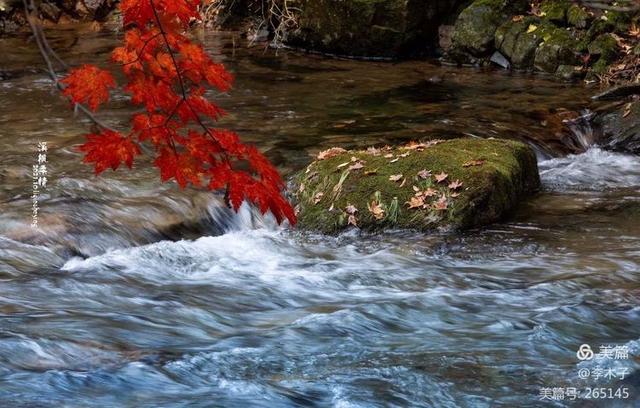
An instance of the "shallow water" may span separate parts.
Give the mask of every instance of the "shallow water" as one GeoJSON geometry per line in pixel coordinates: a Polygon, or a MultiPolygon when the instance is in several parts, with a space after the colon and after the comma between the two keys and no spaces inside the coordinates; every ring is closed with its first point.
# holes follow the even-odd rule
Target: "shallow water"
{"type": "MultiPolygon", "coordinates": [[[[423,62],[393,64],[329,60],[294,54],[232,47],[229,34],[204,37],[208,49],[236,71],[236,90],[217,97],[232,115],[223,122],[259,145],[287,174],[304,166],[318,150],[335,145],[350,147],[417,139],[432,136],[516,137],[531,142],[539,152],[544,192],[523,205],[510,221],[459,235],[427,235],[401,231],[372,235],[352,231],[333,238],[276,228],[246,207],[235,217],[213,195],[160,184],[154,170],[146,168],[94,177],[71,147],[81,141],[86,125],[73,120],[40,72],[32,72],[38,63],[30,45],[17,40],[0,40],[10,77],[0,83],[0,401],[2,406],[51,406],[180,407],[185,406],[488,407],[545,406],[539,399],[540,387],[629,386],[631,397],[624,401],[606,401],[592,406],[638,406],[640,402],[640,279],[640,159],[591,147],[587,152],[562,156],[577,149],[573,139],[558,135],[550,115],[563,109],[577,110],[585,105],[591,90],[530,76],[451,69],[423,62]],[[628,378],[621,382],[581,381],[576,373],[591,362],[579,363],[575,353],[582,343],[626,345],[630,350],[628,378]],[[37,139],[49,141],[51,182],[41,201],[41,231],[30,230],[30,171],[37,139]]],[[[54,33],[54,42],[70,62],[98,59],[113,43],[113,37],[103,34],[54,33]]],[[[120,97],[105,118],[116,126],[129,113],[120,97]]],[[[587,406],[582,402],[556,404],[587,406]]]]}

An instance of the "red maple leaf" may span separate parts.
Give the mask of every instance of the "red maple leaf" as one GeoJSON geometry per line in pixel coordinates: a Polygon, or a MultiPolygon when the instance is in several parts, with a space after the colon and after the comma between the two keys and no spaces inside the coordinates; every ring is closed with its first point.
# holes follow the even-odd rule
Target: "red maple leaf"
{"type": "Polygon", "coordinates": [[[105,130],[99,134],[91,134],[87,135],[87,142],[79,147],[79,150],[86,153],[84,160],[87,163],[95,163],[95,171],[97,175],[109,168],[116,170],[123,162],[131,169],[135,157],[141,153],[138,144],[117,132],[109,130],[105,130]]]}
{"type": "Polygon", "coordinates": [[[109,100],[109,89],[115,87],[115,81],[110,72],[101,69],[95,66],[86,64],[72,70],[65,78],[59,81],[66,86],[62,92],[71,99],[73,103],[86,103],[91,109],[95,111],[99,105],[109,100]]]}

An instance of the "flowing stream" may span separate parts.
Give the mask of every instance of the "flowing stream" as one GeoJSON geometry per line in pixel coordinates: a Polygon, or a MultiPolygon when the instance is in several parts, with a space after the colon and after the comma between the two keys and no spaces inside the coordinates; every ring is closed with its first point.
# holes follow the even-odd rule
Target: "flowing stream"
{"type": "MultiPolygon", "coordinates": [[[[44,75],[33,43],[24,38],[1,39],[0,135],[0,406],[5,407],[295,407],[299,406],[372,407],[501,407],[586,406],[584,400],[543,405],[539,397],[541,387],[629,387],[630,399],[593,403],[589,406],[636,407],[640,399],[640,159],[591,147],[582,152],[576,138],[562,132],[557,116],[584,108],[593,90],[527,75],[453,69],[425,62],[385,63],[344,61],[239,46],[229,33],[202,37],[208,50],[232,69],[238,80],[229,95],[213,95],[230,114],[222,123],[261,147],[286,175],[305,166],[318,151],[333,146],[353,147],[400,142],[435,136],[513,137],[526,141],[537,149],[544,192],[522,205],[510,221],[461,234],[423,234],[399,230],[375,235],[351,231],[334,238],[277,227],[245,206],[237,216],[224,207],[218,195],[161,184],[156,171],[143,161],[132,171],[107,172],[97,178],[72,147],[81,142],[89,124],[73,117],[44,75]],[[623,381],[594,383],[579,378],[576,352],[581,344],[626,346],[630,359],[614,362],[629,369],[623,381]],[[49,184],[40,197],[40,230],[31,229],[31,171],[38,141],[48,141],[49,184]]],[[[70,63],[101,61],[117,39],[112,34],[72,31],[51,32],[52,43],[70,63]]],[[[112,107],[101,116],[115,126],[122,125],[130,112],[123,95],[116,95],[112,107]]]]}

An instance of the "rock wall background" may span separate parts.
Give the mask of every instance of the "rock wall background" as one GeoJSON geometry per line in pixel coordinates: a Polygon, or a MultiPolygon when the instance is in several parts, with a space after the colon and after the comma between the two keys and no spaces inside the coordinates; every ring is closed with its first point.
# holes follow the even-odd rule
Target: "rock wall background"
{"type": "MultiPolygon", "coordinates": [[[[40,18],[47,23],[53,24],[80,21],[104,21],[117,6],[117,0],[51,0],[37,2],[40,18]]],[[[0,0],[0,34],[9,34],[14,33],[25,27],[26,23],[24,15],[23,4],[21,0],[0,0]]]]}

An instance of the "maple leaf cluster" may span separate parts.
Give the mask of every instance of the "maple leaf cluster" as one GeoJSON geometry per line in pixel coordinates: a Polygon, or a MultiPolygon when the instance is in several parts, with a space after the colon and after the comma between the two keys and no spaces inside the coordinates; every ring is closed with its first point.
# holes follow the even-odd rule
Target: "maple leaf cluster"
{"type": "MultiPolygon", "coordinates": [[[[194,43],[185,35],[190,23],[198,19],[201,0],[122,0],[120,4],[125,30],[124,43],[112,51],[111,60],[119,65],[127,80],[124,90],[130,95],[132,103],[144,109],[131,117],[131,129],[126,135],[109,129],[87,135],[87,142],[79,147],[85,154],[84,162],[94,164],[97,175],[108,168],[116,169],[123,163],[131,168],[136,156],[141,155],[141,143],[150,143],[156,155],[154,163],[159,169],[162,181],[174,180],[183,188],[189,185],[206,187],[212,190],[224,189],[229,203],[236,211],[245,200],[254,204],[264,213],[270,210],[279,222],[288,219],[293,225],[296,221],[293,209],[282,195],[284,184],[277,171],[265,156],[255,147],[243,144],[234,132],[213,128],[206,124],[219,120],[226,112],[205,97],[205,92],[209,88],[224,92],[230,89],[234,77],[222,65],[213,61],[200,45],[194,43]]],[[[63,92],[74,103],[84,103],[93,111],[109,100],[109,91],[117,85],[110,72],[91,65],[83,65],[72,70],[61,82],[65,87],[63,92]]]]}

